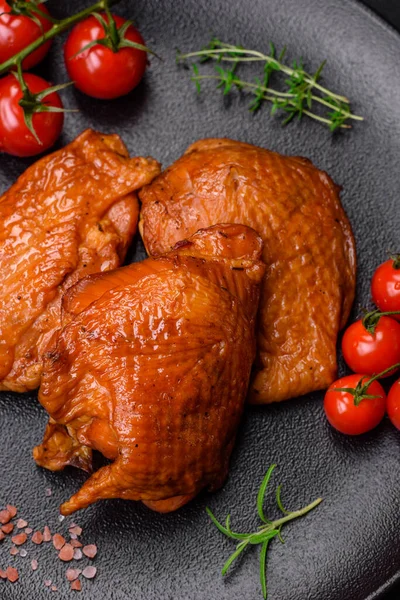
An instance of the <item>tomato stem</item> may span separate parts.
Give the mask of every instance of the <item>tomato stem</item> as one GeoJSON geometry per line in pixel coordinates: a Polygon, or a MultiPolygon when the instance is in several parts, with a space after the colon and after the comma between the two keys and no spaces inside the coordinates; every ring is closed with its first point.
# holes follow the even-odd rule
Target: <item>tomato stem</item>
{"type": "Polygon", "coordinates": [[[355,388],[333,388],[327,391],[340,391],[348,393],[354,396],[354,403],[357,407],[363,399],[374,399],[380,396],[374,396],[367,393],[370,386],[373,382],[399,368],[400,368],[400,362],[395,364],[375,375],[374,375],[366,380],[367,376],[361,376],[361,377],[355,388]]]}
{"type": "Polygon", "coordinates": [[[54,22],[53,26],[48,31],[43,33],[43,35],[27,46],[22,50],[0,65],[0,74],[8,71],[13,67],[18,66],[18,62],[22,62],[25,58],[39,47],[45,42],[55,37],[92,14],[93,12],[100,11],[107,11],[109,7],[121,1],[119,0],[99,0],[99,1],[85,9],[73,15],[61,20],[53,20],[54,22]]]}
{"type": "Polygon", "coordinates": [[[113,53],[118,52],[119,48],[120,40],[118,29],[112,14],[108,7],[106,7],[105,11],[108,18],[108,26],[105,33],[109,35],[109,38],[111,42],[113,53]]]}
{"type": "Polygon", "coordinates": [[[21,88],[22,96],[18,103],[22,109],[24,118],[25,125],[34,137],[38,144],[43,145],[37,133],[33,124],[33,116],[35,113],[46,112],[78,112],[76,110],[52,106],[44,103],[43,100],[51,94],[59,91],[73,84],[73,82],[70,82],[50,87],[38,93],[32,93],[26,83],[22,69],[21,59],[18,59],[17,64],[17,72],[12,73],[17,80],[21,88]]]}
{"type": "Polygon", "coordinates": [[[8,0],[7,3],[11,9],[9,14],[26,16],[30,18],[42,29],[42,25],[39,19],[38,20],[38,15],[52,23],[56,21],[51,15],[43,11],[39,8],[39,4],[43,4],[47,0],[8,0]]]}
{"type": "Polygon", "coordinates": [[[400,254],[390,254],[390,258],[393,260],[393,264],[392,265],[394,269],[399,270],[400,268],[400,254]]]}
{"type": "Polygon", "coordinates": [[[106,12],[107,21],[101,13],[93,12],[92,16],[97,19],[103,28],[105,36],[104,38],[93,40],[79,50],[76,54],[69,58],[69,60],[85,52],[94,46],[101,45],[116,53],[122,48],[129,47],[144,51],[160,58],[157,54],[147,47],[143,45],[125,38],[125,34],[133,22],[127,21],[118,28],[114,18],[109,9],[106,12]]]}
{"type": "Polygon", "coordinates": [[[400,315],[400,311],[385,311],[383,312],[378,309],[376,309],[367,313],[366,313],[362,319],[362,323],[367,332],[374,334],[377,326],[381,317],[384,316],[400,315]]]}

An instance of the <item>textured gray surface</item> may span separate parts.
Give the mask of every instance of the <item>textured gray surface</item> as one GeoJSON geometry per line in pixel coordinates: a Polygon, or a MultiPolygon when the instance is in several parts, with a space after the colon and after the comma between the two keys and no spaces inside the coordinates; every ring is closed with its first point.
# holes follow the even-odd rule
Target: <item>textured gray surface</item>
{"type": "MultiPolygon", "coordinates": [[[[66,94],[67,104],[79,106],[81,113],[67,116],[63,144],[87,126],[120,133],[132,153],[153,155],[165,165],[176,159],[188,144],[200,137],[226,135],[286,153],[308,156],[343,186],[343,201],[355,230],[359,257],[358,297],[355,306],[369,303],[369,280],[375,265],[385,257],[385,248],[397,248],[400,223],[398,165],[400,150],[400,39],[377,19],[349,0],[255,0],[245,5],[237,0],[190,0],[123,2],[117,12],[134,18],[149,45],[165,58],[161,64],[153,60],[144,82],[130,97],[110,103],[91,100],[70,89],[66,94]],[[206,43],[212,33],[227,40],[261,48],[272,38],[278,46],[288,44],[289,56],[302,55],[310,68],[316,68],[320,60],[327,57],[326,82],[354,99],[354,109],[365,116],[367,121],[349,134],[333,136],[313,122],[296,123],[285,129],[264,110],[253,116],[246,111],[246,102],[235,97],[225,101],[209,87],[209,93],[197,97],[185,71],[175,66],[175,48],[194,49],[206,43]]],[[[252,548],[223,581],[219,570],[233,546],[211,526],[203,508],[208,504],[221,519],[231,510],[234,527],[256,527],[254,500],[261,478],[272,461],[280,465],[276,480],[283,484],[283,501],[293,509],[321,495],[326,500],[313,514],[289,526],[284,535],[287,544],[272,543],[268,569],[270,600],[360,600],[376,598],[398,573],[400,558],[399,435],[386,421],[373,433],[354,440],[332,432],[323,417],[320,393],[268,408],[248,408],[233,457],[229,480],[220,492],[202,496],[173,515],[159,516],[137,504],[119,501],[103,502],[73,517],[84,529],[86,541],[98,544],[98,576],[94,582],[84,582],[82,598],[90,600],[164,600],[260,599],[257,550],[252,548]]],[[[40,440],[46,419],[34,396],[0,395],[0,504],[14,502],[34,529],[47,524],[57,527],[57,505],[77,488],[86,476],[72,469],[56,475],[36,468],[31,458],[31,447],[40,440]],[[48,486],[54,491],[50,499],[44,496],[48,486]]],[[[63,565],[50,547],[27,546],[28,558],[9,557],[9,544],[0,546],[0,568],[13,563],[21,570],[21,580],[13,586],[0,580],[1,600],[43,599],[50,593],[42,581],[48,577],[58,585],[60,598],[70,598],[63,565]],[[39,571],[31,572],[29,558],[39,558],[39,571]]],[[[0,157],[0,189],[5,190],[31,161],[0,157]]],[[[40,72],[58,83],[66,79],[58,40],[40,72]]],[[[66,4],[49,0],[49,8],[59,15],[66,13],[66,4]]],[[[75,0],[68,2],[68,13],[88,3],[75,0]]],[[[276,515],[272,496],[268,503],[268,514],[276,515]]],[[[136,258],[144,255],[140,243],[136,245],[136,258]]],[[[58,527],[62,533],[70,519],[58,527]]]]}

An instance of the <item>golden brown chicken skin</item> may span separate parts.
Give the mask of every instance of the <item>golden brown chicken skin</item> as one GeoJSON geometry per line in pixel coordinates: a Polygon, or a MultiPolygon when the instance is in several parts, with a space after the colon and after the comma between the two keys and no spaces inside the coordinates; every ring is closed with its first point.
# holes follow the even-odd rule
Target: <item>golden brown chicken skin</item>
{"type": "Polygon", "coordinates": [[[114,269],[120,265],[137,226],[138,203],[135,191],[159,173],[159,165],[154,159],[130,158],[126,148],[118,136],[101,134],[88,129],[68,146],[40,160],[28,169],[0,199],[0,270],[2,274],[2,284],[0,288],[0,388],[21,392],[38,387],[42,366],[41,356],[50,338],[60,323],[60,306],[62,294],[81,277],[94,272],[114,269]]]}
{"type": "Polygon", "coordinates": [[[266,403],[283,400],[327,387],[336,377],[336,342],[339,328],[345,324],[354,298],[356,262],[355,246],[351,228],[340,202],[339,189],[325,172],[320,171],[307,159],[285,156],[248,144],[226,139],[205,139],[190,146],[184,155],[140,192],[142,207],[139,226],[146,248],[151,256],[165,252],[177,242],[199,229],[220,222],[246,224],[258,231],[264,242],[263,258],[267,266],[261,297],[258,327],[258,357],[249,399],[255,403],[266,403]]]}
{"type": "Polygon", "coordinates": [[[164,512],[175,510],[195,496],[203,488],[215,489],[223,483],[243,408],[255,353],[255,321],[264,266],[260,260],[263,242],[254,231],[242,225],[219,225],[198,233],[164,256],[133,264],[114,271],[85,278],[69,290],[63,300],[63,326],[54,348],[46,354],[39,399],[51,416],[43,443],[34,449],[34,457],[39,465],[57,471],[70,463],[90,471],[92,449],[98,450],[113,462],[92,475],[76,495],[62,505],[61,512],[67,515],[100,499],[116,497],[141,501],[154,510],[164,512]]]}

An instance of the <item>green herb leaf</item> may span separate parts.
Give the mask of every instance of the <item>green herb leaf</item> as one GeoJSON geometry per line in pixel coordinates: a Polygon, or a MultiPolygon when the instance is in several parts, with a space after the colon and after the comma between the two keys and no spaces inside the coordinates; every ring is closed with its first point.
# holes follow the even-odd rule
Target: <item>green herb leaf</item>
{"type": "Polygon", "coordinates": [[[266,572],[266,560],[269,540],[265,540],[262,544],[260,555],[260,578],[261,586],[263,597],[265,600],[267,597],[266,572]]]}
{"type": "Polygon", "coordinates": [[[229,568],[238,556],[250,545],[261,545],[260,560],[260,580],[263,597],[267,598],[266,571],[266,560],[269,543],[276,535],[283,544],[284,542],[281,536],[281,529],[284,524],[290,521],[305,515],[316,507],[323,500],[319,498],[307,506],[297,511],[291,512],[286,511],[283,507],[280,496],[280,485],[276,491],[276,498],[278,507],[286,516],[274,521],[267,520],[262,509],[266,490],[273,471],[277,465],[271,465],[264,477],[257,496],[257,509],[258,515],[263,523],[256,532],[248,533],[237,533],[232,531],[230,524],[230,514],[226,518],[226,523],[225,527],[218,521],[209,508],[205,508],[207,513],[218,530],[226,536],[239,541],[234,552],[230,556],[222,568],[222,575],[226,574],[229,568]]]}
{"type": "Polygon", "coordinates": [[[224,575],[226,574],[229,568],[234,561],[245,549],[248,543],[248,541],[244,541],[239,544],[238,544],[237,548],[234,553],[230,556],[224,565],[221,572],[223,576],[224,575]]]}
{"type": "Polygon", "coordinates": [[[271,524],[271,522],[266,518],[264,514],[263,507],[264,499],[267,487],[274,469],[276,468],[276,464],[272,464],[265,475],[261,484],[257,497],[257,511],[259,516],[261,520],[265,523],[271,524]]]}
{"type": "Polygon", "coordinates": [[[286,47],[282,49],[278,56],[274,44],[270,42],[269,54],[250,49],[246,49],[242,46],[225,43],[214,37],[208,45],[197,51],[179,55],[179,60],[197,59],[200,65],[212,60],[216,62],[216,75],[201,75],[197,72],[197,78],[191,78],[195,81],[197,90],[199,79],[212,79],[217,81],[217,89],[221,89],[224,95],[228,94],[234,86],[239,89],[251,93],[253,97],[248,109],[253,112],[257,111],[265,101],[270,102],[272,116],[282,110],[287,115],[282,124],[288,124],[295,116],[299,119],[306,116],[327,125],[332,132],[338,129],[350,129],[349,120],[356,120],[362,121],[363,117],[351,113],[349,101],[345,96],[334,93],[327,88],[321,85],[320,81],[326,61],[322,61],[314,75],[310,75],[305,71],[302,58],[293,60],[291,67],[284,63],[286,47]],[[243,79],[236,74],[236,69],[239,65],[258,61],[263,63],[262,77],[250,81],[243,79]],[[279,88],[271,88],[271,78],[274,73],[280,73],[284,78],[285,89],[279,88]],[[220,65],[227,62],[231,63],[231,68],[225,69],[220,65]]]}

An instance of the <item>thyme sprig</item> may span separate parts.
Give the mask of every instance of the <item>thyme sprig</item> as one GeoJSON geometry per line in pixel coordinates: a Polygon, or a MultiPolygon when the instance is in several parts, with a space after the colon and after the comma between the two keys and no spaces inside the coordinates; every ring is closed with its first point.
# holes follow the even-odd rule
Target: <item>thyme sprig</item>
{"type": "Polygon", "coordinates": [[[222,569],[222,575],[226,574],[229,568],[238,556],[250,545],[261,545],[260,560],[260,581],[264,599],[267,598],[266,571],[266,564],[267,552],[270,541],[276,536],[284,544],[281,534],[281,530],[284,524],[295,519],[305,515],[316,507],[323,499],[319,498],[302,509],[295,511],[287,511],[283,506],[281,499],[281,485],[278,486],[275,493],[277,506],[284,516],[274,521],[267,519],[264,512],[264,500],[266,491],[272,474],[277,465],[273,464],[268,470],[263,479],[257,497],[257,509],[258,515],[263,524],[259,526],[257,531],[250,533],[239,533],[232,531],[230,523],[230,515],[226,516],[225,526],[220,523],[209,508],[206,508],[207,513],[218,530],[226,536],[238,542],[235,550],[227,560],[222,569]]]}
{"type": "Polygon", "coordinates": [[[280,111],[287,115],[282,123],[287,124],[295,117],[300,119],[305,115],[328,126],[331,131],[351,128],[350,120],[362,121],[363,117],[353,114],[347,97],[333,92],[321,84],[321,76],[326,61],[323,61],[315,73],[310,75],[305,69],[302,60],[294,61],[291,66],[284,63],[286,47],[278,55],[274,44],[270,43],[270,50],[268,54],[225,43],[214,37],[209,44],[200,51],[178,54],[177,60],[198,59],[199,64],[212,60],[216,61],[214,74],[200,74],[198,63],[192,63],[193,73],[191,78],[199,92],[201,91],[201,82],[205,80],[216,80],[218,88],[222,89],[224,95],[229,93],[235,86],[238,90],[250,92],[253,96],[249,109],[254,112],[265,102],[271,103],[271,114],[273,115],[280,111]],[[262,76],[251,81],[244,80],[236,73],[239,63],[263,62],[262,76]],[[281,90],[271,87],[271,81],[277,72],[284,76],[285,89],[281,90]],[[315,105],[319,106],[321,112],[316,112],[315,105]],[[231,63],[224,68],[221,63],[231,63]]]}

